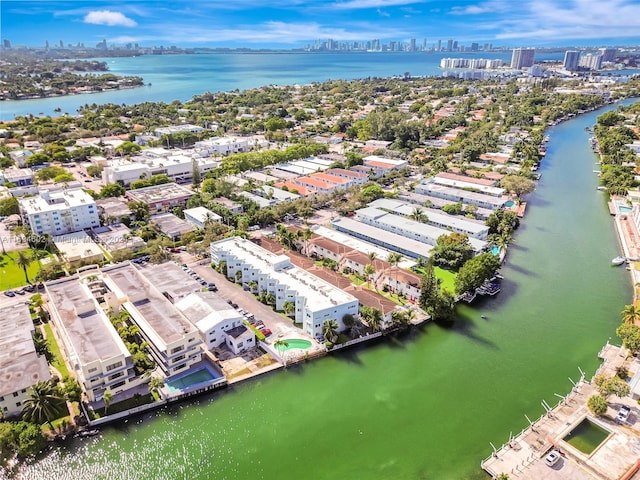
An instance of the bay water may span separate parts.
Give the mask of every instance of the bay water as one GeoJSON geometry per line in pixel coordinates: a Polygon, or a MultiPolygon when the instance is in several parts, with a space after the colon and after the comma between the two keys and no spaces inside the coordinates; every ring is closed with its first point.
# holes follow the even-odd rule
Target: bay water
{"type": "Polygon", "coordinates": [[[525,414],[533,419],[544,412],[541,401],[556,404],[554,393],[567,394],[579,376],[579,366],[591,376],[598,366],[597,352],[615,333],[624,304],[631,300],[630,280],[625,269],[611,267],[610,259],[620,252],[603,193],[596,190],[597,178],[592,172],[596,159],[589,147],[586,127],[594,124],[596,116],[615,106],[608,106],[548,129],[550,139],[537,190],[529,196],[526,216],[511,245],[503,271],[502,293],[472,306],[459,306],[457,322],[450,328],[430,324],[381,341],[287,369],[227,389],[223,391],[105,428],[100,436],[57,446],[43,457],[22,467],[20,477],[26,479],[275,479],[486,479],[479,462],[491,453],[490,441],[498,446],[527,425],[525,414]]]}

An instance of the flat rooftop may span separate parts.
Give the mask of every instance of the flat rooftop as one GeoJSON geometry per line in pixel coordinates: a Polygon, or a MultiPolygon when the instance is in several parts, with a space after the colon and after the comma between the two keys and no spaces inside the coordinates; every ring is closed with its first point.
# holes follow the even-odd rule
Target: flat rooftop
{"type": "Polygon", "coordinates": [[[479,201],[487,204],[491,204],[495,209],[502,207],[509,197],[504,196],[494,196],[477,192],[464,190],[463,189],[449,186],[432,183],[428,183],[424,184],[416,185],[416,192],[419,193],[428,195],[430,193],[441,193],[456,198],[456,200],[451,200],[450,203],[454,202],[458,200],[468,204],[463,200],[470,200],[479,201]]]}
{"type": "MultiPolygon", "coordinates": [[[[452,200],[411,192],[399,194],[399,198],[417,206],[423,207],[427,204],[440,209],[446,205],[452,204],[452,200]]],[[[490,209],[481,207],[477,207],[476,214],[479,218],[488,218],[494,211],[490,209]]]]}
{"type": "Polygon", "coordinates": [[[305,297],[307,308],[314,310],[322,310],[338,305],[355,301],[354,297],[335,287],[329,283],[306,271],[291,264],[291,260],[285,255],[276,255],[248,240],[237,237],[232,237],[212,243],[212,249],[223,251],[247,262],[260,271],[268,275],[279,283],[285,285],[290,289],[305,297]],[[285,266],[275,271],[274,265],[282,265],[284,262],[285,266]]]}
{"type": "Polygon", "coordinates": [[[194,192],[185,187],[179,185],[175,183],[167,183],[128,191],[125,195],[129,198],[136,201],[140,201],[151,204],[163,201],[179,200],[193,196],[194,192]]]}
{"type": "Polygon", "coordinates": [[[104,257],[103,250],[83,231],[73,233],[54,237],[54,243],[58,249],[69,262],[78,261],[88,259],[92,261],[98,261],[104,257]]]}
{"type": "Polygon", "coordinates": [[[79,281],[77,276],[73,276],[47,283],[46,290],[50,299],[58,313],[76,354],[83,364],[110,359],[118,355],[130,356],[127,349],[108,319],[97,305],[94,298],[86,286],[79,281]]]}
{"type": "Polygon", "coordinates": [[[0,396],[4,396],[27,388],[41,381],[48,381],[51,377],[45,356],[40,356],[36,353],[31,332],[35,329],[28,308],[24,303],[0,308],[0,396]]]}
{"type": "MultiPolygon", "coordinates": [[[[428,217],[427,223],[435,223],[448,226],[459,231],[463,231],[473,235],[478,235],[490,229],[483,223],[454,215],[450,215],[432,209],[422,208],[422,212],[428,217]]],[[[369,206],[385,210],[394,213],[409,217],[413,214],[417,206],[399,200],[383,198],[381,198],[369,204],[369,206]]]]}
{"type": "Polygon", "coordinates": [[[195,328],[160,291],[156,285],[159,279],[147,279],[143,274],[130,264],[122,264],[103,270],[110,281],[107,286],[111,287],[111,281],[123,296],[129,297],[129,302],[125,303],[125,307],[132,315],[139,326],[161,351],[165,349],[167,345],[180,340],[189,333],[195,332],[195,328]]]}
{"type": "Polygon", "coordinates": [[[223,299],[214,292],[200,292],[191,294],[177,302],[176,306],[184,315],[189,320],[202,332],[206,332],[220,324],[232,321],[238,321],[242,322],[243,317],[237,310],[233,308],[223,299]]]}
{"type": "Polygon", "coordinates": [[[352,235],[361,235],[372,241],[379,241],[389,245],[397,246],[403,250],[410,253],[413,258],[423,257],[428,259],[433,246],[410,238],[375,227],[347,217],[341,217],[333,220],[333,227],[341,229],[352,235]]]}
{"type": "Polygon", "coordinates": [[[167,293],[176,301],[194,292],[199,292],[202,288],[199,282],[186,273],[183,269],[173,262],[165,262],[165,263],[154,265],[149,265],[140,270],[141,274],[147,278],[161,293],[167,293]]]}

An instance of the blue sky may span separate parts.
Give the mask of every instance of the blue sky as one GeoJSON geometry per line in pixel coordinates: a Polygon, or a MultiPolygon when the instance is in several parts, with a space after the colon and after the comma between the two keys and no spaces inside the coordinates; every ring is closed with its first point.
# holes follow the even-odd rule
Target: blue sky
{"type": "Polygon", "coordinates": [[[146,46],[172,45],[209,47],[294,48],[329,38],[343,41],[392,40],[406,42],[415,37],[420,45],[424,37],[430,46],[438,40],[454,39],[465,45],[475,42],[507,46],[580,45],[640,45],[640,0],[438,0],[424,1],[402,0],[187,0],[180,1],[123,0],[0,0],[0,36],[16,45],[43,46],[46,40],[53,44],[63,40],[65,44],[82,42],[87,46],[93,46],[104,38],[110,44],[122,45],[131,42],[146,46]]]}

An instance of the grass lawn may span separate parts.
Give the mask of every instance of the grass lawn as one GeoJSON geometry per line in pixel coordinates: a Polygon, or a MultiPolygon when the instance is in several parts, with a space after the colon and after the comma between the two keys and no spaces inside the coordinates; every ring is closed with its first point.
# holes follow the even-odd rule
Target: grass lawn
{"type": "Polygon", "coordinates": [[[354,284],[358,286],[366,282],[354,274],[350,274],[352,275],[346,275],[351,281],[354,284]]]}
{"type": "Polygon", "coordinates": [[[51,363],[61,374],[63,377],[69,376],[69,372],[67,367],[64,361],[59,347],[52,331],[51,325],[47,323],[44,327],[46,334],[46,341],[50,351],[54,357],[51,363]]]}
{"type": "MultiPolygon", "coordinates": [[[[0,284],[0,289],[4,290],[11,289],[27,285],[23,269],[14,262],[19,253],[16,251],[11,251],[4,255],[0,255],[0,268],[2,272],[2,280],[0,284]]],[[[37,262],[33,261],[27,269],[29,279],[33,282],[36,275],[39,271],[39,266],[37,262]]],[[[33,252],[30,248],[26,250],[22,250],[32,259],[33,252]]]]}
{"type": "MultiPolygon", "coordinates": [[[[110,415],[124,411],[130,409],[143,405],[153,403],[154,401],[153,395],[149,393],[144,395],[138,395],[120,402],[113,403],[109,406],[107,410],[107,414],[110,415]]],[[[95,412],[97,413],[96,417],[101,416],[99,417],[105,416],[104,409],[100,409],[95,412]]]]}
{"type": "Polygon", "coordinates": [[[441,288],[444,290],[448,290],[452,293],[455,293],[454,280],[455,282],[456,273],[452,272],[453,271],[443,269],[439,267],[434,267],[434,273],[437,278],[441,280],[441,288]]]}

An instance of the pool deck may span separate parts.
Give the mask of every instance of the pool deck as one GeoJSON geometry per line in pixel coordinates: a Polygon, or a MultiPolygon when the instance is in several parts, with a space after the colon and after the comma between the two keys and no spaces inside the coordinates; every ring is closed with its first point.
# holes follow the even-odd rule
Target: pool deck
{"type": "MultiPolygon", "coordinates": [[[[482,468],[495,478],[503,472],[513,478],[538,480],[554,479],[579,480],[583,479],[614,480],[621,477],[634,466],[640,457],[640,410],[637,403],[629,397],[622,399],[613,396],[609,397],[609,407],[605,416],[594,418],[587,406],[587,399],[598,392],[595,385],[585,379],[576,384],[572,391],[551,410],[503,445],[495,449],[494,453],[481,463],[482,468]],[[587,416],[611,432],[605,441],[589,455],[584,454],[562,440],[571,430],[587,416]],[[543,460],[549,450],[557,446],[565,455],[559,463],[553,468],[546,466],[543,460]],[[629,406],[632,412],[626,425],[620,425],[614,420],[621,405],[629,406]]],[[[615,374],[617,367],[624,364],[632,376],[640,367],[640,362],[636,359],[627,359],[627,352],[624,348],[607,344],[598,355],[604,362],[595,374],[604,373],[610,376],[615,374]]]]}

